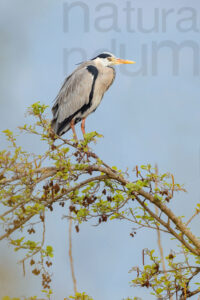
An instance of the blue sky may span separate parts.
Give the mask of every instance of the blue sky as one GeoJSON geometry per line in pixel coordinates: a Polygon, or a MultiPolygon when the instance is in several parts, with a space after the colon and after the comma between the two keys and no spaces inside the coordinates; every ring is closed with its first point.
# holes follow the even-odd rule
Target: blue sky
{"type": "MultiPolygon", "coordinates": [[[[34,102],[40,101],[51,106],[54,99],[64,79],[82,58],[79,52],[73,52],[67,56],[66,52],[78,47],[89,58],[102,49],[114,51],[116,56],[124,55],[124,58],[135,60],[137,64],[127,66],[125,71],[120,67],[116,67],[117,74],[115,82],[105,95],[102,103],[95,113],[88,117],[86,124],[86,131],[97,131],[105,136],[93,148],[104,160],[113,165],[117,165],[124,170],[128,167],[130,172],[134,166],[149,163],[158,165],[160,172],[169,171],[173,173],[177,182],[185,184],[188,193],[177,196],[171,206],[179,214],[188,216],[193,212],[200,195],[197,187],[200,182],[200,140],[199,135],[200,121],[199,114],[200,106],[199,93],[200,87],[199,83],[200,75],[193,75],[194,66],[193,61],[198,71],[200,25],[199,21],[200,7],[197,1],[138,1],[111,1],[104,3],[100,1],[80,1],[87,11],[88,17],[88,32],[84,28],[84,15],[81,8],[72,8],[68,15],[64,7],[77,1],[10,1],[2,0],[0,4],[0,38],[1,42],[0,99],[0,129],[13,129],[27,121],[24,116],[26,108],[34,102]],[[151,67],[156,65],[152,47],[163,42],[179,45],[186,42],[188,46],[180,49],[180,64],[177,77],[172,73],[173,61],[172,50],[167,47],[158,50],[158,74],[153,76],[151,67]],[[127,26],[127,14],[124,10],[128,2],[136,10],[130,15],[132,33],[127,26]],[[154,32],[145,33],[141,32],[141,26],[149,30],[153,25],[157,21],[154,32]],[[144,73],[135,74],[142,67],[148,70],[144,73]],[[164,17],[167,10],[172,10],[165,22],[164,17]],[[69,22],[69,27],[66,31],[66,22],[69,22]],[[128,75],[128,71],[133,73],[128,75]]],[[[115,222],[94,228],[89,223],[81,226],[80,234],[73,234],[73,251],[79,290],[86,291],[97,300],[121,299],[128,296],[137,296],[143,299],[153,299],[146,290],[130,288],[129,283],[133,275],[128,273],[129,269],[141,261],[141,249],[156,247],[156,234],[148,231],[139,231],[134,239],[130,238],[131,225],[120,222],[115,222]]],[[[47,229],[47,243],[54,245],[55,251],[53,286],[55,299],[62,299],[72,292],[72,283],[70,275],[68,256],[67,222],[61,219],[63,212],[59,207],[49,218],[47,229]]],[[[21,267],[15,263],[20,258],[3,242],[0,249],[3,260],[0,264],[0,296],[7,294],[18,296],[35,294],[40,292],[40,281],[29,274],[23,279],[21,267]],[[7,285],[8,278],[12,281],[7,285]]],[[[40,143],[25,136],[19,139],[26,149],[41,151],[40,143]]],[[[163,235],[163,243],[166,256],[172,246],[163,235]]],[[[1,147],[7,146],[3,141],[1,147]]],[[[49,118],[51,118],[51,113],[49,108],[49,118]]],[[[80,128],[77,133],[80,137],[80,128]]]]}

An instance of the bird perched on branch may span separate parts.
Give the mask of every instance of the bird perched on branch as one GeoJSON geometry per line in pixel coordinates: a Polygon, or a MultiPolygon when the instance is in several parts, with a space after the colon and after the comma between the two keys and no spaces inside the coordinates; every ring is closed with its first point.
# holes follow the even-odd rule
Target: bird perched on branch
{"type": "Polygon", "coordinates": [[[85,120],[88,115],[96,110],[102,99],[104,94],[114,81],[115,77],[115,72],[114,65],[125,64],[132,64],[135,62],[118,58],[117,58],[112,54],[107,52],[105,52],[90,60],[82,63],[71,75],[66,78],[55,100],[55,102],[52,108],[53,118],[51,124],[52,128],[57,135],[61,136],[71,128],[75,139],[77,140],[77,137],[74,125],[81,121],[81,129],[84,137],[85,131],[85,120]]]}

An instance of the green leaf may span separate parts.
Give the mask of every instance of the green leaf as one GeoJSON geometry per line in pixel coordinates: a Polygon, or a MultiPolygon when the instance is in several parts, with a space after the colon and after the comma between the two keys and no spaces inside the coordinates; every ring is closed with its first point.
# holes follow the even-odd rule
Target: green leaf
{"type": "Polygon", "coordinates": [[[46,253],[49,257],[53,257],[53,247],[49,245],[46,247],[46,253]]]}
{"type": "Polygon", "coordinates": [[[156,288],[156,293],[159,294],[164,290],[162,288],[158,288],[157,290],[156,288]]]}

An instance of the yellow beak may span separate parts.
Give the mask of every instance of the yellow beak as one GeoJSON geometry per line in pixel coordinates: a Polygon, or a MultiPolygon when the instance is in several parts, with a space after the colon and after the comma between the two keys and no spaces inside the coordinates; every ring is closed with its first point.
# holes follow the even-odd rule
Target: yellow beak
{"type": "Polygon", "coordinates": [[[112,61],[114,65],[123,64],[133,64],[137,62],[129,60],[128,60],[117,58],[112,58],[112,61]]]}

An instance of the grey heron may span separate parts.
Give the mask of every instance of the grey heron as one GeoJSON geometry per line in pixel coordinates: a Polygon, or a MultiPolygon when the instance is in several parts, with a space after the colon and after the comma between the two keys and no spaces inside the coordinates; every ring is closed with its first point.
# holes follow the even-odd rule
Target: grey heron
{"type": "Polygon", "coordinates": [[[57,135],[61,136],[71,128],[75,139],[77,140],[77,137],[75,129],[76,124],[81,121],[81,129],[84,137],[85,131],[85,120],[88,115],[96,110],[100,103],[104,95],[104,94],[114,81],[115,77],[115,72],[114,65],[125,64],[133,64],[133,61],[116,58],[112,53],[104,52],[88,61],[81,63],[73,73],[66,78],[55,100],[55,102],[52,108],[53,118],[51,124],[52,128],[57,135]]]}

